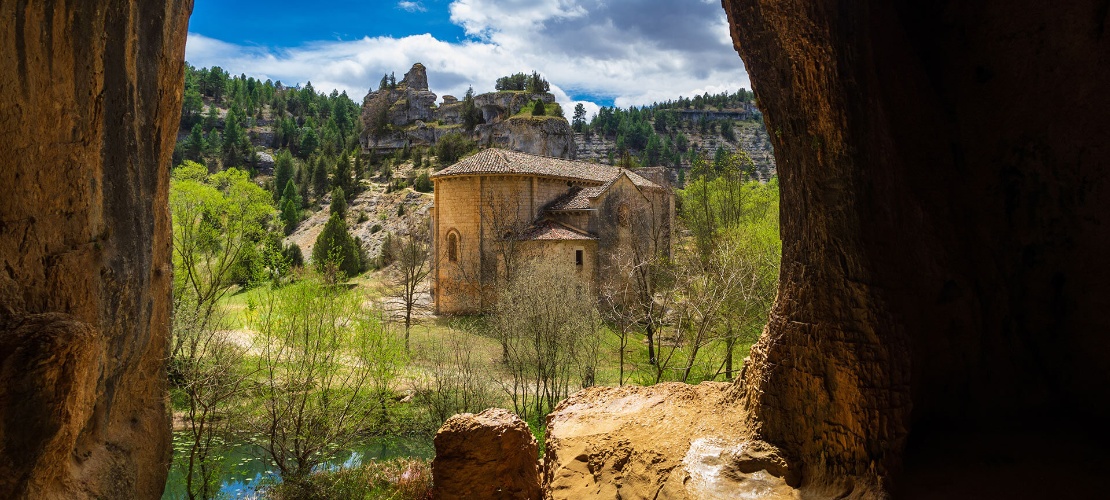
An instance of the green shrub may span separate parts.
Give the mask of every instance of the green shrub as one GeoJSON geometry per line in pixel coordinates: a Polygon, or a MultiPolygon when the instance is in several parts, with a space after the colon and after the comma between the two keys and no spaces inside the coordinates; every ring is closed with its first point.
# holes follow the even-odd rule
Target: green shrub
{"type": "Polygon", "coordinates": [[[433,184],[430,179],[429,174],[425,171],[418,176],[414,182],[414,189],[419,192],[427,193],[433,191],[433,184]]]}
{"type": "Polygon", "coordinates": [[[532,109],[532,116],[545,116],[545,108],[544,104],[542,100],[537,99],[532,109]]]}
{"type": "Polygon", "coordinates": [[[397,459],[385,461],[370,461],[356,467],[322,471],[312,474],[305,481],[279,483],[268,487],[266,491],[268,497],[281,500],[350,499],[377,499],[424,500],[432,498],[432,475],[429,461],[417,459],[397,459]]]}

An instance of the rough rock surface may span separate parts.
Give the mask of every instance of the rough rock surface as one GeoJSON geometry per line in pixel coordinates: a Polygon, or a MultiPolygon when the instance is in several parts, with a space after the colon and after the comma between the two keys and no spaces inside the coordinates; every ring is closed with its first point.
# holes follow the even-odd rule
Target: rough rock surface
{"type": "Polygon", "coordinates": [[[165,396],[165,359],[170,311],[171,248],[168,206],[168,169],[181,109],[185,41],[191,0],[155,2],[90,0],[78,2],[0,2],[0,148],[0,184],[5,192],[0,198],[0,498],[159,498],[163,492],[170,456],[170,425],[165,396]]]}
{"type": "Polygon", "coordinates": [[[429,91],[428,78],[426,68],[422,63],[415,63],[405,75],[399,85],[412,90],[419,91],[429,91]]]}
{"type": "Polygon", "coordinates": [[[470,133],[462,131],[462,103],[452,96],[445,96],[442,106],[436,106],[437,95],[427,90],[427,72],[422,64],[416,63],[395,89],[380,89],[369,93],[363,100],[362,120],[369,130],[360,138],[364,152],[375,150],[388,153],[410,146],[434,146],[444,135],[462,133],[481,145],[500,147],[527,153],[575,159],[575,142],[569,123],[565,118],[551,117],[537,119],[515,116],[524,106],[538,99],[550,104],[556,101],[551,93],[535,94],[520,92],[495,92],[474,96],[474,103],[482,111],[485,123],[470,133]],[[370,123],[379,123],[378,116],[383,116],[393,128],[376,137],[369,134],[370,123]]]}
{"type": "Polygon", "coordinates": [[[573,159],[577,157],[573,131],[566,119],[555,117],[515,116],[506,120],[476,127],[475,134],[478,144],[484,147],[496,147],[538,155],[573,159]]]}
{"type": "Polygon", "coordinates": [[[434,437],[436,455],[432,464],[436,498],[441,500],[464,499],[506,499],[537,500],[542,497],[537,456],[538,452],[537,443],[526,423],[510,411],[501,409],[488,409],[480,413],[456,415],[447,420],[434,437]]]}
{"type": "Polygon", "coordinates": [[[544,486],[547,499],[613,498],[723,499],[738,498],[801,498],[793,487],[799,484],[799,474],[768,444],[750,440],[744,425],[744,416],[733,410],[728,383],[704,383],[696,386],[669,383],[649,387],[591,388],[575,394],[563,402],[548,418],[544,464],[544,486]]]}
{"type": "Polygon", "coordinates": [[[526,105],[540,99],[547,105],[555,102],[554,95],[549,93],[532,94],[524,92],[501,91],[481,94],[474,97],[474,104],[483,112],[483,120],[488,124],[497,123],[520,112],[526,105]]]}
{"type": "MultiPolygon", "coordinates": [[[[415,192],[412,188],[385,194],[383,184],[370,185],[349,203],[346,221],[351,234],[360,240],[369,257],[374,258],[380,254],[386,234],[405,235],[415,222],[426,219],[433,201],[431,194],[415,192]],[[404,217],[397,216],[400,206],[404,206],[404,217]]],[[[330,216],[329,207],[331,198],[329,193],[325,198],[316,212],[299,224],[292,233],[285,238],[284,244],[295,243],[300,247],[304,256],[310,256],[316,240],[330,216]]],[[[411,164],[406,164],[408,169],[398,168],[395,174],[400,177],[406,176],[411,169],[411,164]]]]}
{"type": "MultiPolygon", "coordinates": [[[[1105,170],[1110,161],[1110,94],[1096,89],[1110,88],[1110,16],[1105,2],[1080,1],[1057,4],[1032,1],[847,2],[836,0],[724,0],[735,44],[752,79],[776,153],[781,184],[783,252],[779,294],[765,334],[754,348],[736,392],[737,404],[756,436],[780,447],[801,471],[804,485],[826,485],[829,496],[882,497],[895,490],[900,473],[917,474],[902,461],[905,449],[927,453],[935,443],[927,439],[955,428],[971,431],[999,428],[1079,429],[1110,417],[1110,317],[1110,260],[1110,179],[1105,170]]],[[[1011,480],[1018,484],[1038,483],[1038,478],[1016,473],[1011,480]]],[[[968,453],[945,457],[949,463],[970,460],[968,453]]],[[[966,496],[957,491],[937,498],[966,496]]]]}

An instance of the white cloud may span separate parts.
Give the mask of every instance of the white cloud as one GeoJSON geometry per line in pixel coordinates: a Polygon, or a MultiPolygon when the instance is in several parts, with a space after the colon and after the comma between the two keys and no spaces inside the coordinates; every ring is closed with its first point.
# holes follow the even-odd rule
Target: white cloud
{"type": "Polygon", "coordinates": [[[427,10],[420,1],[405,1],[403,0],[398,2],[398,8],[407,11],[411,13],[420,12],[426,12],[427,10]]]}
{"type": "MultiPolygon", "coordinates": [[[[570,96],[597,95],[599,100],[611,99],[621,108],[707,92],[733,91],[750,85],[741,61],[733,49],[723,10],[717,5],[700,1],[677,6],[666,0],[610,1],[592,0],[555,0],[543,3],[526,0],[454,0],[450,5],[451,21],[463,27],[470,39],[446,42],[427,34],[397,38],[379,37],[348,41],[320,41],[293,48],[248,47],[227,43],[190,32],[185,57],[197,67],[218,65],[232,72],[279,80],[287,84],[311,82],[318,91],[341,90],[357,101],[387,73],[396,72],[398,79],[415,61],[427,65],[431,90],[442,96],[448,94],[461,97],[470,84],[478,93],[492,90],[497,77],[517,72],[539,71],[552,83],[552,91],[569,116],[576,102],[570,96]]],[[[583,100],[591,117],[599,106],[583,100]]]]}

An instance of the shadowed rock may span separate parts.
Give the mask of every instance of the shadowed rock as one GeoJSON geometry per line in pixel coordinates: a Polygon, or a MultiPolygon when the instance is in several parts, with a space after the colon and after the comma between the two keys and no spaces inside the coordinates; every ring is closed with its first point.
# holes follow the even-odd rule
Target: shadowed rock
{"type": "Polygon", "coordinates": [[[77,2],[0,2],[0,144],[0,323],[0,498],[158,498],[162,495],[170,460],[170,425],[166,403],[165,363],[170,309],[170,221],[167,202],[169,164],[180,115],[187,21],[193,4],[190,0],[157,2],[92,0],[77,2]]]}
{"type": "Polygon", "coordinates": [[[510,411],[501,409],[488,409],[478,414],[464,414],[456,415],[447,420],[434,437],[436,455],[432,464],[436,498],[443,500],[462,499],[523,499],[536,500],[542,498],[537,458],[538,452],[537,443],[526,423],[510,411]]]}

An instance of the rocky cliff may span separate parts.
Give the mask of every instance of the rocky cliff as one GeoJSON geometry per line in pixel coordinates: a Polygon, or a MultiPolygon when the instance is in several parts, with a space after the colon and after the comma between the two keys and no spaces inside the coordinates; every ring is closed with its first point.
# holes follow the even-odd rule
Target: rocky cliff
{"type": "Polygon", "coordinates": [[[0,183],[5,191],[0,203],[0,498],[159,498],[164,486],[170,458],[170,424],[166,405],[165,366],[170,308],[171,253],[170,222],[167,201],[169,164],[181,108],[185,42],[191,0],[155,2],[92,0],[77,2],[0,2],[0,113],[0,183]]]}
{"type": "Polygon", "coordinates": [[[444,96],[444,102],[437,107],[437,95],[428,91],[426,68],[418,62],[394,88],[385,88],[370,92],[364,99],[362,117],[366,130],[360,139],[364,151],[392,152],[408,146],[434,146],[439,139],[448,134],[462,134],[481,145],[500,147],[528,153],[566,158],[575,158],[575,143],[569,123],[564,117],[540,117],[535,119],[517,115],[525,106],[539,99],[550,105],[556,101],[551,93],[536,94],[508,91],[479,94],[472,101],[481,114],[483,123],[470,132],[463,129],[463,103],[452,96],[444,96]]]}
{"type": "MultiPolygon", "coordinates": [[[[1061,5],[1030,1],[859,2],[794,0],[724,0],[734,40],[750,75],[775,148],[782,193],[782,262],[779,293],[767,327],[727,397],[692,393],[693,404],[733,415],[740,439],[768,453],[716,461],[787,478],[797,473],[798,494],[806,498],[1093,498],[1105,495],[1088,475],[1109,465],[1102,428],[1110,412],[1110,318],[1104,312],[1110,300],[1110,231],[1109,143],[1103,137],[1110,124],[1110,94],[1094,90],[1110,86],[1108,14],[1105,2],[1082,1],[1061,5]]],[[[555,440],[548,465],[576,476],[547,475],[548,494],[556,497],[562,476],[586,488],[647,488],[648,493],[674,491],[683,475],[662,481],[660,472],[723,431],[721,427],[684,432],[720,415],[699,415],[674,421],[642,414],[652,395],[595,391],[573,397],[549,419],[548,435],[555,440]],[[603,458],[608,451],[630,448],[656,453],[665,448],[654,444],[679,429],[685,435],[656,459],[630,453],[628,460],[603,458]],[[559,452],[565,442],[608,443],[582,452],[559,452]],[[626,474],[630,464],[662,464],[634,469],[651,473],[626,474]],[[613,414],[596,419],[589,408],[607,408],[613,414]],[[596,428],[574,422],[593,417],[596,428]]],[[[731,498],[740,497],[743,485],[729,485],[738,474],[706,475],[731,498]]],[[[766,490],[761,497],[791,496],[766,490]]]]}

